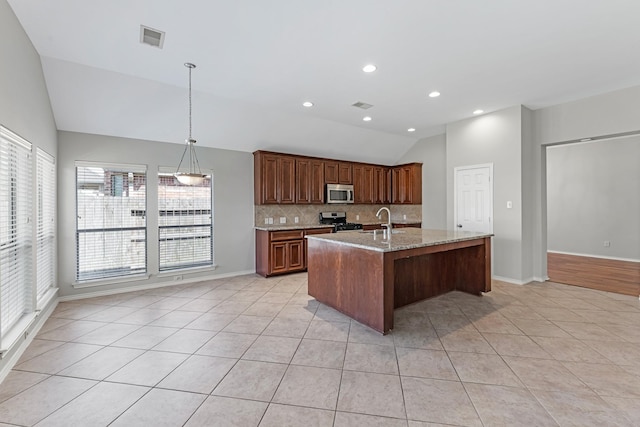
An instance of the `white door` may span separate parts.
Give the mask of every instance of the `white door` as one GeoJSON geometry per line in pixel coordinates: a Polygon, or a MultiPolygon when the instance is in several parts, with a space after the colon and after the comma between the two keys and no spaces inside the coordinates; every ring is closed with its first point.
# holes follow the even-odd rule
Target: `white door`
{"type": "Polygon", "coordinates": [[[455,176],[454,197],[455,227],[462,230],[491,233],[493,232],[493,201],[492,196],[493,164],[482,165],[458,167],[454,170],[455,176]]]}

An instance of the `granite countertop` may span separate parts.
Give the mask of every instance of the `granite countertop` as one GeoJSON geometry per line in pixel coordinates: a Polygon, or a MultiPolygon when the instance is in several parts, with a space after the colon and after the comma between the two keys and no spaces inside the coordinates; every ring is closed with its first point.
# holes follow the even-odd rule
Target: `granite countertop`
{"type": "Polygon", "coordinates": [[[306,239],[314,239],[321,240],[341,245],[351,246],[364,249],[382,252],[389,252],[416,248],[463,241],[493,236],[491,233],[482,233],[453,230],[442,230],[407,228],[397,230],[393,230],[394,232],[389,239],[383,239],[383,234],[379,231],[374,234],[373,231],[354,231],[329,234],[307,236],[306,239]]]}
{"type": "Polygon", "coordinates": [[[314,229],[321,228],[334,229],[333,225],[319,224],[274,224],[270,225],[258,225],[253,228],[257,230],[268,231],[280,231],[291,230],[314,229]]]}

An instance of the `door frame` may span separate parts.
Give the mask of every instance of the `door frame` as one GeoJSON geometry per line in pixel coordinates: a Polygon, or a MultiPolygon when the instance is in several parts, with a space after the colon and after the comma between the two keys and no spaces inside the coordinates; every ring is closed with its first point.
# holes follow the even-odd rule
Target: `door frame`
{"type": "Polygon", "coordinates": [[[489,195],[490,201],[489,206],[490,210],[489,214],[490,218],[490,229],[489,233],[493,234],[494,230],[494,213],[493,215],[494,208],[493,204],[494,200],[493,195],[494,182],[493,163],[484,163],[486,164],[481,164],[461,166],[454,167],[454,175],[453,180],[454,186],[453,190],[454,220],[453,224],[454,228],[457,228],[458,220],[457,199],[458,201],[457,176],[458,172],[463,170],[483,168],[489,168],[489,177],[490,181],[489,190],[489,195]]]}

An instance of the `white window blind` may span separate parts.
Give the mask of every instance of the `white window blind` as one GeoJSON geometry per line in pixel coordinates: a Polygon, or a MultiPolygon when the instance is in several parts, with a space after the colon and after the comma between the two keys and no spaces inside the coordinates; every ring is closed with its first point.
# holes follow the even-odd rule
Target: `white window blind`
{"type": "Polygon", "coordinates": [[[56,179],[55,158],[38,148],[36,155],[37,179],[37,234],[36,243],[37,247],[36,254],[36,285],[37,299],[40,300],[55,283],[55,232],[56,179]]]}
{"type": "Polygon", "coordinates": [[[0,336],[4,336],[25,314],[32,311],[32,227],[31,223],[32,175],[31,144],[0,125],[0,336]]]}
{"type": "Polygon", "coordinates": [[[145,166],[76,163],[77,211],[77,281],[95,280],[146,273],[146,170],[145,166]]]}
{"type": "Polygon", "coordinates": [[[180,184],[171,173],[160,172],[158,177],[159,233],[159,271],[213,265],[213,235],[212,178],[209,174],[201,185],[188,186],[180,184]]]}

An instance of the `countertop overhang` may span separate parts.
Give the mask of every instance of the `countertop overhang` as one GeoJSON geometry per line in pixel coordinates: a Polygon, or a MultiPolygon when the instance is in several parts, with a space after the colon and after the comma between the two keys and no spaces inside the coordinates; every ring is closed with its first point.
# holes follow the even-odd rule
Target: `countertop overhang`
{"type": "Polygon", "coordinates": [[[493,236],[493,233],[484,233],[454,230],[419,229],[409,228],[403,228],[401,229],[394,229],[390,238],[384,239],[382,231],[353,231],[328,234],[312,235],[306,236],[307,239],[320,240],[330,242],[339,245],[345,245],[373,251],[384,252],[390,252],[465,241],[480,239],[493,236]]]}

